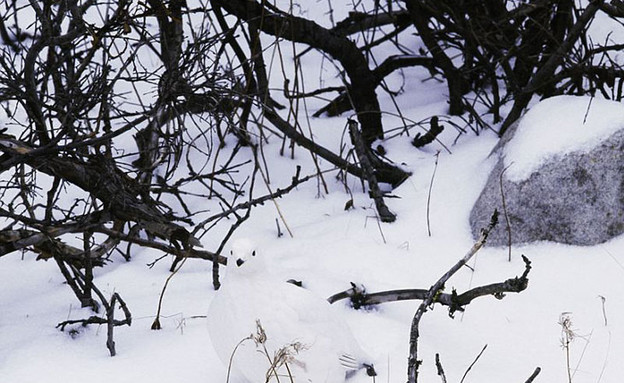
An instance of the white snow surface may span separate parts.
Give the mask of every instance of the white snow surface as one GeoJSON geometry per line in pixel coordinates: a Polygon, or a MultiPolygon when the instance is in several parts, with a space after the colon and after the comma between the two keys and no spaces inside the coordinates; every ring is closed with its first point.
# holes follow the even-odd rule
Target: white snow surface
{"type": "Polygon", "coordinates": [[[521,181],[528,178],[543,164],[551,158],[574,152],[589,152],[607,138],[624,127],[624,107],[622,103],[597,97],[564,95],[548,98],[534,105],[522,118],[514,136],[504,147],[504,161],[505,167],[509,167],[505,174],[510,181],[521,181]]]}
{"type": "MultiPolygon", "coordinates": [[[[13,383],[90,381],[99,382],[226,382],[227,368],[214,349],[206,316],[212,300],[218,295],[211,287],[211,265],[204,261],[190,259],[171,281],[164,299],[162,331],[149,330],[170,264],[164,259],[150,269],[145,265],[163,255],[153,250],[136,250],[130,263],[114,256],[112,264],[95,271],[95,282],[105,294],[120,293],[134,315],[132,327],[116,327],[115,334],[118,355],[111,358],[106,350],[106,327],[76,325],[61,333],[54,325],[67,319],[86,318],[94,313],[81,308],[53,262],[35,261],[33,254],[11,254],[0,257],[0,303],[0,381],[13,383]]],[[[569,348],[575,383],[619,383],[624,373],[624,301],[624,238],[588,248],[542,242],[513,249],[512,261],[508,263],[506,248],[485,248],[469,264],[449,281],[447,291],[456,288],[460,293],[473,287],[503,281],[521,274],[525,268],[519,256],[524,253],[533,263],[528,289],[520,294],[508,294],[502,301],[489,297],[478,298],[452,320],[442,306],[426,313],[421,322],[419,348],[421,381],[437,381],[434,357],[439,352],[449,381],[458,381],[485,344],[488,348],[467,376],[467,381],[489,382],[524,381],[538,365],[542,369],[538,381],[567,382],[566,354],[561,345],[561,328],[557,323],[561,314],[570,311],[577,336],[569,348]]],[[[398,216],[397,223],[377,225],[373,205],[365,192],[353,193],[355,209],[344,211],[344,204],[351,198],[335,184],[332,192],[318,199],[315,183],[304,184],[278,202],[295,238],[277,237],[275,207],[268,204],[257,209],[236,236],[253,240],[266,256],[267,267],[277,278],[302,280],[306,288],[321,299],[349,288],[351,281],[363,284],[370,292],[410,288],[428,288],[473,246],[468,221],[470,209],[486,179],[491,165],[486,158],[496,141],[493,133],[478,137],[464,136],[452,148],[453,154],[440,153],[430,206],[431,237],[427,233],[426,209],[428,189],[434,167],[434,153],[414,150],[407,140],[395,139],[386,145],[391,156],[404,160],[416,173],[393,193],[401,199],[388,199],[389,206],[398,216]]],[[[342,300],[334,304],[362,348],[373,357],[378,382],[405,382],[410,324],[419,302],[409,301],[389,303],[367,310],[353,310],[342,300]]],[[[359,373],[352,382],[370,382],[369,378],[359,373]]],[[[229,382],[240,383],[245,380],[233,375],[229,382]]],[[[452,134],[441,138],[447,143],[452,142],[452,134]]],[[[283,185],[291,173],[284,172],[283,185]]],[[[300,160],[288,161],[292,167],[300,160]]]]}

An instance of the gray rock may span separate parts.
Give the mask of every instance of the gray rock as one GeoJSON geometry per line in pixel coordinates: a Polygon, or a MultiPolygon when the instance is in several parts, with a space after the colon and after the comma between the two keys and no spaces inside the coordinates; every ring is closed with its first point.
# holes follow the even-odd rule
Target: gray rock
{"type": "MultiPolygon", "coordinates": [[[[507,219],[505,215],[501,195],[501,173],[504,169],[503,158],[499,159],[492,172],[482,193],[473,207],[470,217],[470,223],[473,235],[476,239],[482,227],[486,227],[495,208],[500,212],[499,223],[490,234],[487,244],[497,246],[504,246],[508,244],[507,218],[510,222],[512,244],[517,244],[545,240],[576,245],[591,245],[598,244],[624,233],[624,130],[620,130],[589,152],[575,152],[551,158],[527,179],[519,182],[512,182],[503,175],[502,180],[505,200],[507,219]]],[[[502,146],[511,139],[517,125],[507,133],[492,154],[500,156],[502,146]]]]}

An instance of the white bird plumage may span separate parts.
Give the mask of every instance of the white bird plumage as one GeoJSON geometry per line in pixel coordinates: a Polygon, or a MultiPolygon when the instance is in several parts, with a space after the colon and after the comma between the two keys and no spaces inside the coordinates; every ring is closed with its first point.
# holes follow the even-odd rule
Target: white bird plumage
{"type": "Polygon", "coordinates": [[[291,382],[290,375],[293,382],[332,383],[343,382],[346,376],[360,368],[368,368],[370,361],[359,345],[345,322],[328,302],[309,291],[278,279],[270,274],[261,255],[255,249],[252,242],[244,240],[234,243],[223,285],[217,292],[210,306],[208,316],[210,337],[215,350],[226,366],[230,366],[235,374],[252,383],[277,382],[291,382]]]}

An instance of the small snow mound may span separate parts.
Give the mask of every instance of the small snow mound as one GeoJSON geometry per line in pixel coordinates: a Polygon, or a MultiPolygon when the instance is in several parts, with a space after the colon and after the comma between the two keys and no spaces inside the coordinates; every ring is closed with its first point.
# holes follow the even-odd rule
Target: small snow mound
{"type": "Polygon", "coordinates": [[[505,176],[514,183],[527,179],[544,163],[549,159],[556,156],[574,152],[588,152],[605,139],[624,127],[624,105],[618,102],[586,96],[557,96],[542,101],[530,109],[521,120],[513,138],[506,145],[504,151],[504,165],[509,168],[505,176]]]}

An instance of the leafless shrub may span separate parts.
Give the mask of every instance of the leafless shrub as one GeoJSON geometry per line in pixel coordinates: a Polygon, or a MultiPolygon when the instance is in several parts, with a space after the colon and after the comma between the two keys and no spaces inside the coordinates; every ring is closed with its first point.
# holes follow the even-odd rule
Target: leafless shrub
{"type": "Polygon", "coordinates": [[[219,254],[234,231],[246,220],[254,206],[282,196],[306,180],[316,179],[322,189],[327,165],[344,179],[351,176],[367,181],[381,220],[395,220],[376,182],[398,186],[410,175],[389,160],[382,145],[372,143],[386,137],[381,112],[395,114],[404,121],[398,137],[423,124],[409,121],[400,110],[382,112],[376,91],[385,91],[394,99],[403,91],[389,86],[385,79],[410,67],[423,67],[431,77],[448,85],[449,115],[462,115],[455,121],[439,116],[461,133],[481,130],[501,120],[500,134],[519,116],[533,96],[598,93],[620,101],[624,74],[613,55],[622,47],[609,41],[597,43],[587,37],[587,27],[599,12],[619,21],[624,15],[624,7],[593,0],[583,10],[574,2],[547,0],[532,2],[424,0],[357,2],[347,17],[327,27],[268,2],[233,0],[164,1],[0,1],[0,102],[5,128],[0,128],[0,217],[4,218],[0,234],[0,256],[19,251],[36,253],[39,259],[52,259],[82,305],[98,309],[94,297],[93,268],[104,266],[115,252],[130,260],[135,247],[148,247],[174,256],[173,271],[182,259],[195,258],[213,261],[213,285],[219,287],[219,264],[226,260],[219,254]],[[334,115],[354,110],[352,139],[336,153],[314,142],[314,131],[302,129],[301,107],[308,116],[305,100],[334,92],[338,95],[319,111],[334,115]],[[272,193],[257,195],[256,174],[273,187],[270,168],[264,156],[264,145],[271,136],[310,152],[317,171],[303,177],[296,168],[290,185],[277,185],[272,193]],[[299,62],[314,51],[336,68],[338,83],[316,89],[304,89],[299,62]],[[277,92],[270,87],[269,52],[261,37],[274,36],[273,46],[282,66],[288,61],[278,45],[285,41],[308,46],[292,53],[295,79],[283,72],[284,88],[277,92]],[[211,230],[223,226],[227,232],[213,240],[211,230]],[[199,249],[204,238],[210,238],[212,251],[199,249]],[[393,54],[381,58],[376,47],[382,47],[393,54]],[[288,105],[284,107],[276,99],[278,92],[288,105]]]}

